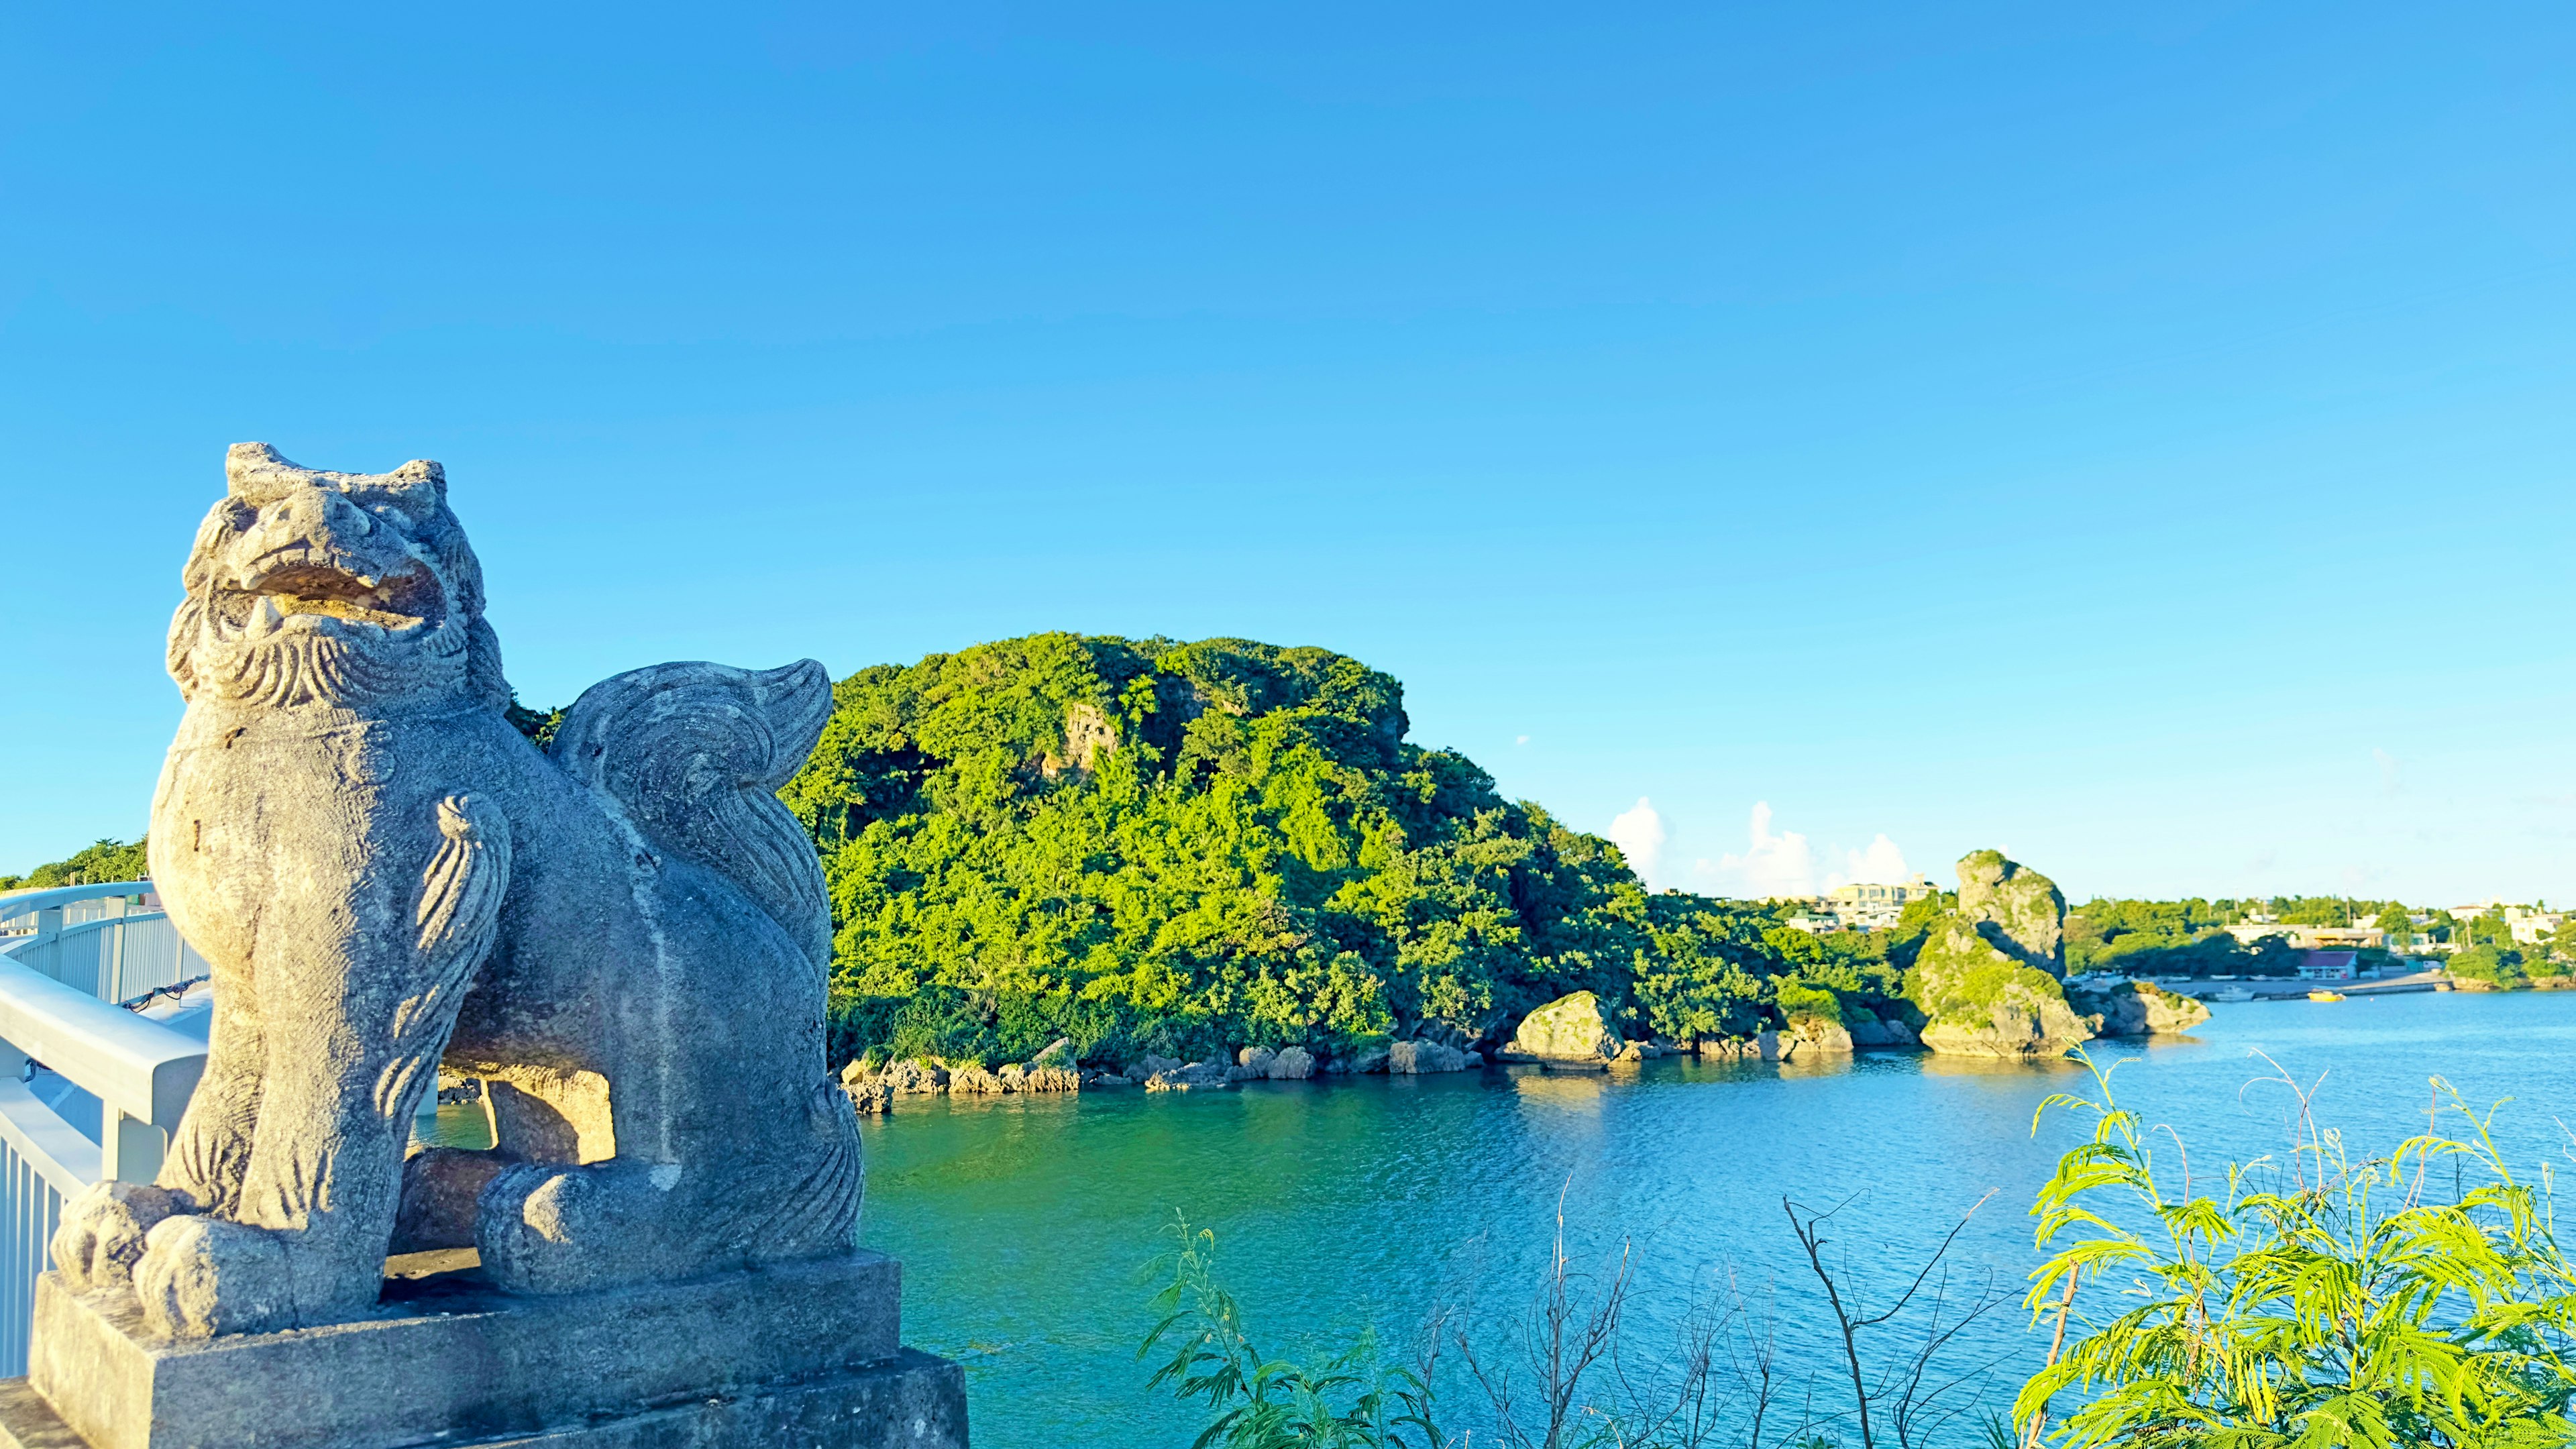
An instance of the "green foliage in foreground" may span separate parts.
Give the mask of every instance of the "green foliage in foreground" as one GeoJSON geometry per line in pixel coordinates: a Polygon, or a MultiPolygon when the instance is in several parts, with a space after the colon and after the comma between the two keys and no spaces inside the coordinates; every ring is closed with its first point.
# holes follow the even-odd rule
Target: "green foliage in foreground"
{"type": "Polygon", "coordinates": [[[1432,1422],[1432,1392],[1423,1374],[1384,1362],[1372,1333],[1364,1330],[1342,1351],[1312,1365],[1264,1358],[1245,1332],[1240,1307],[1214,1274],[1214,1234],[1176,1220],[1177,1247],[1167,1260],[1173,1278],[1153,1301],[1161,1319],[1139,1347],[1140,1359],[1166,1347],[1169,1355],[1148,1381],[1149,1390],[1169,1384],[1183,1401],[1205,1398],[1212,1420],[1192,1443],[1195,1449],[1441,1449],[1446,1442],[1432,1422]]]}
{"type": "Polygon", "coordinates": [[[1444,1028],[1480,1038],[1567,991],[1597,991],[1634,1036],[1741,1034],[1779,1021],[1777,982],[1795,980],[1861,1008],[1888,1004],[1903,969],[1901,933],[1817,938],[1786,929],[1772,907],[1645,890],[1612,844],[1496,794],[1492,778],[1461,754],[1409,744],[1399,683],[1345,655],[1236,640],[1181,642],[1042,634],[859,672],[836,685],[836,710],[810,763],[781,794],[818,841],[835,912],[834,1049],[1009,1061],[1067,1035],[1087,1060],[1120,1060],[1149,1049],[1185,1057],[1214,1044],[1301,1044],[1328,1053],[1362,1039],[1444,1028]]]}
{"type": "Polygon", "coordinates": [[[130,844],[103,838],[65,860],[39,865],[23,876],[0,875],[0,890],[44,888],[78,884],[106,883],[147,878],[146,842],[140,839],[130,844]]]}
{"type": "Polygon", "coordinates": [[[2091,1141],[2066,1154],[2035,1206],[2041,1247],[2069,1239],[2034,1275],[2028,1301],[2037,1322],[2069,1315],[2084,1331],[2019,1394],[2015,1419],[2056,1446],[2222,1446],[2245,1449],[2339,1446],[2474,1446],[2491,1449],[2567,1444],[2576,1431],[2565,1413],[2576,1384],[2576,1274],[2556,1241],[2549,1183],[2517,1180],[2494,1148],[2485,1122],[2452,1097],[2464,1135],[2412,1137],[2384,1158],[2354,1160],[2338,1135],[2315,1124],[2301,1098],[2301,1137],[2288,1160],[2230,1167],[2222,1195],[2195,1194],[2179,1160],[2159,1163],[2151,1130],[2113,1101],[2108,1072],[2096,1071],[2099,1100],[2059,1093],[2042,1105],[2092,1117],[2091,1141]],[[2122,1311],[2098,1321],[2086,1315],[2078,1283],[2097,1293],[2122,1283],[2122,1311]]]}

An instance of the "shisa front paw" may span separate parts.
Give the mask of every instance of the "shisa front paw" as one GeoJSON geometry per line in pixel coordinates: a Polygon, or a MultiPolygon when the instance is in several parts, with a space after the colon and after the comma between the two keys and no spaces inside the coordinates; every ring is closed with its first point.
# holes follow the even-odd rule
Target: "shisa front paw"
{"type": "Polygon", "coordinates": [[[291,1267],[285,1242],[271,1231],[203,1216],[174,1216],[166,1219],[149,1231],[146,1249],[132,1272],[146,1324],[160,1335],[177,1338],[204,1338],[222,1334],[266,1332],[295,1325],[295,1307],[291,1267]]]}
{"type": "Polygon", "coordinates": [[[146,1183],[111,1181],[92,1185],[65,1204],[49,1249],[57,1270],[73,1290],[84,1292],[125,1285],[147,1249],[147,1236],[156,1225],[197,1205],[187,1193],[146,1183]]]}

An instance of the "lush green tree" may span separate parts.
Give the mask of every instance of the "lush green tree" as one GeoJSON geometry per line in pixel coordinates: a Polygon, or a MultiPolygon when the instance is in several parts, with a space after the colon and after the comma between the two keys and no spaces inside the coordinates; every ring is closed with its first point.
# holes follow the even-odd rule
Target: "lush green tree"
{"type": "Polygon", "coordinates": [[[994,1035],[1004,1017],[1094,1041],[1098,1057],[1226,1042],[1335,1044],[1441,1027],[1480,1037],[1568,990],[1597,990],[1638,1032],[1744,1019],[1745,973],[1761,939],[1728,907],[1686,896],[1656,906],[1610,842],[1563,827],[1539,806],[1502,800],[1488,775],[1460,754],[1410,744],[1397,681],[1342,655],[1228,639],[1193,643],[1045,634],[863,671],[836,685],[836,711],[812,760],[781,795],[816,836],[835,910],[835,1009],[843,1051],[890,1041],[900,1007],[931,986],[953,993],[935,1031],[914,1007],[914,1030],[1009,1056],[1027,1042],[994,1035]]]}
{"type": "Polygon", "coordinates": [[[2520,951],[2490,942],[2456,952],[2447,961],[2449,975],[2469,980],[2486,982],[2507,989],[2529,985],[2524,956],[2520,951]]]}
{"type": "Polygon", "coordinates": [[[2378,914],[2373,924],[2384,933],[2384,940],[2388,949],[2402,951],[2410,945],[2416,929],[2410,913],[2401,903],[2389,902],[2378,914]]]}
{"type": "Polygon", "coordinates": [[[145,841],[140,839],[130,844],[103,838],[66,859],[37,866],[23,876],[0,876],[0,890],[43,888],[80,884],[97,884],[146,879],[149,871],[145,841]]]}

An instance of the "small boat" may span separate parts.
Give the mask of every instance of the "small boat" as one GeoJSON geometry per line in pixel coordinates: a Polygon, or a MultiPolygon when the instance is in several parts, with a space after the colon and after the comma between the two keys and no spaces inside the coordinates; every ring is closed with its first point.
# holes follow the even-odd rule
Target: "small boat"
{"type": "Polygon", "coordinates": [[[2328,989],[2316,989],[2307,993],[2308,999],[2314,1002],[2340,1002],[2347,999],[2344,994],[2328,989]]]}
{"type": "Polygon", "coordinates": [[[2232,985],[2208,993],[2201,999],[2205,1001],[2224,1003],[2239,1003],[2252,1001],[2256,995],[2246,987],[2232,985]]]}

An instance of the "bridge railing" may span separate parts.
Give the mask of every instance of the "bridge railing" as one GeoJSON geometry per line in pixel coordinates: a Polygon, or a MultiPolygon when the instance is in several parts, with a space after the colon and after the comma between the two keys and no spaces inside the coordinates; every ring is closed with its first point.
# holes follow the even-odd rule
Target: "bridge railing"
{"type": "Polygon", "coordinates": [[[0,895],[0,1087],[0,1316],[0,1377],[24,1373],[35,1280],[50,1266],[48,1246],[65,1200],[101,1180],[150,1180],[205,1065],[205,1041],[118,1005],[206,974],[204,965],[161,911],[137,908],[150,900],[148,882],[121,882],[0,895]]]}

